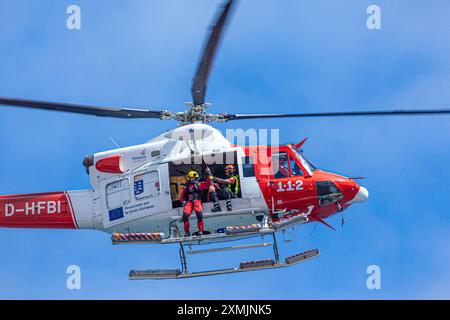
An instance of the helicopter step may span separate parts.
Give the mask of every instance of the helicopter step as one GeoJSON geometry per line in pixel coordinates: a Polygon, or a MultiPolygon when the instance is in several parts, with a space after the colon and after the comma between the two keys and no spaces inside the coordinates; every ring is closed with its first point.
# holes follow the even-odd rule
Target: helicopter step
{"type": "Polygon", "coordinates": [[[269,228],[265,228],[260,224],[250,224],[252,225],[240,226],[229,226],[219,231],[222,231],[213,233],[200,235],[196,234],[184,237],[173,235],[168,238],[163,238],[165,237],[164,233],[115,233],[111,235],[112,244],[116,245],[119,244],[135,244],[139,243],[144,244],[174,244],[178,243],[189,244],[198,244],[202,243],[213,242],[230,238],[243,237],[249,237],[274,233],[276,230],[269,228]]]}
{"type": "Polygon", "coordinates": [[[309,221],[308,214],[302,213],[298,213],[294,214],[291,214],[272,222],[272,226],[278,231],[278,230],[282,230],[295,225],[307,223],[309,221]]]}
{"type": "Polygon", "coordinates": [[[196,244],[220,241],[230,238],[240,238],[251,237],[260,235],[261,236],[274,233],[296,225],[307,223],[309,220],[307,214],[299,213],[289,214],[275,221],[271,221],[270,226],[265,218],[263,223],[258,223],[246,225],[234,226],[228,226],[220,229],[213,233],[206,233],[202,235],[194,234],[190,236],[180,236],[176,227],[172,230],[170,236],[166,238],[164,233],[114,233],[111,238],[114,245],[119,244],[134,244],[138,243],[145,244],[174,244],[178,243],[191,244],[196,244]]]}
{"type": "Polygon", "coordinates": [[[194,233],[193,235],[189,236],[178,236],[175,234],[173,234],[168,238],[161,241],[162,244],[172,244],[177,243],[189,245],[202,244],[211,243],[219,241],[223,241],[230,238],[244,238],[258,236],[263,236],[267,234],[272,234],[276,231],[274,229],[264,225],[260,224],[249,224],[251,225],[235,226],[228,226],[220,229],[213,233],[206,233],[202,235],[198,235],[198,233],[194,233]]]}
{"type": "Polygon", "coordinates": [[[285,262],[277,262],[273,259],[262,260],[242,262],[238,268],[230,268],[195,272],[189,273],[187,269],[179,270],[181,269],[164,270],[160,269],[139,271],[135,270],[130,271],[129,276],[129,280],[139,280],[174,279],[178,279],[199,277],[217,275],[263,270],[289,267],[311,259],[320,255],[319,249],[314,249],[285,258],[285,262]]]}
{"type": "Polygon", "coordinates": [[[146,243],[150,242],[159,243],[162,241],[165,236],[164,233],[113,233],[111,239],[112,237],[112,244],[121,244],[126,243],[130,244],[137,243],[146,243]]]}

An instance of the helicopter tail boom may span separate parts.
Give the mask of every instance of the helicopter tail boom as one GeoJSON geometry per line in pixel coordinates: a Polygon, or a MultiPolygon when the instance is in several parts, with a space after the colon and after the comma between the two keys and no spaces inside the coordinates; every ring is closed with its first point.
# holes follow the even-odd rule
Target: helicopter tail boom
{"type": "Polygon", "coordinates": [[[65,191],[41,193],[12,195],[0,196],[0,228],[33,228],[56,229],[93,229],[92,220],[93,216],[92,211],[93,199],[91,191],[87,190],[79,191],[65,191]]]}

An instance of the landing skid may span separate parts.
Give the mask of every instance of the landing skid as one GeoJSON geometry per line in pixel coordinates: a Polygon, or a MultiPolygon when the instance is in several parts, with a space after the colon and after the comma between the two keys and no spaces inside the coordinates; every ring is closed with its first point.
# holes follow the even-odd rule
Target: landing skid
{"type": "Polygon", "coordinates": [[[275,263],[274,260],[267,260],[251,262],[247,262],[244,264],[251,263],[257,264],[261,262],[261,265],[242,267],[243,262],[239,268],[233,268],[194,272],[191,273],[187,272],[183,272],[179,269],[171,270],[151,270],[139,271],[131,270],[129,276],[130,280],[144,280],[151,279],[155,280],[160,279],[178,279],[200,277],[245,272],[289,267],[313,258],[321,254],[317,249],[316,249],[300,254],[304,257],[297,261],[289,263],[275,263]]]}
{"type": "Polygon", "coordinates": [[[294,256],[286,258],[286,262],[281,262],[275,263],[274,259],[248,262],[244,262],[237,268],[233,268],[194,272],[192,273],[178,269],[170,270],[149,270],[139,271],[133,270],[129,272],[129,280],[149,280],[178,279],[200,277],[245,272],[289,267],[311,259],[320,255],[320,252],[316,249],[314,249],[294,256]]]}
{"type": "MultiPolygon", "coordinates": [[[[254,261],[242,262],[238,268],[232,268],[212,270],[193,272],[189,272],[188,269],[184,244],[180,243],[180,251],[181,269],[164,270],[160,269],[137,271],[139,270],[131,270],[129,274],[129,280],[144,280],[148,279],[152,280],[173,279],[179,279],[209,276],[236,273],[289,267],[311,259],[320,255],[319,249],[314,249],[285,258],[284,262],[280,261],[275,234],[272,234],[274,242],[273,241],[274,259],[260,260],[254,261]]],[[[202,252],[196,251],[195,253],[217,252],[221,251],[236,250],[240,247],[227,247],[225,248],[209,249],[202,252]]],[[[252,247],[252,245],[245,245],[241,249],[252,247]]],[[[266,243],[259,245],[253,245],[254,246],[266,246],[266,243]]]]}
{"type": "Polygon", "coordinates": [[[308,222],[308,215],[295,213],[276,221],[270,221],[266,216],[262,223],[253,224],[244,226],[230,226],[223,229],[223,232],[199,235],[193,235],[186,237],[180,236],[177,228],[173,225],[170,236],[166,238],[163,233],[145,233],[113,234],[112,239],[113,244],[149,243],[160,244],[179,244],[180,248],[179,251],[181,263],[181,269],[174,269],[166,270],[158,269],[137,271],[139,270],[131,270],[129,274],[130,280],[158,279],[177,279],[198,277],[245,272],[289,267],[313,258],[320,255],[319,249],[314,249],[285,258],[284,261],[280,261],[276,236],[276,231],[283,231],[287,228],[308,222]],[[232,268],[194,272],[189,271],[186,258],[185,245],[191,249],[187,254],[198,254],[245,249],[260,247],[264,247],[273,244],[274,259],[243,262],[236,268],[232,268]],[[256,237],[263,237],[266,235],[272,235],[273,243],[266,243],[214,248],[193,251],[191,246],[222,242],[226,242],[232,239],[242,239],[256,237]]]}

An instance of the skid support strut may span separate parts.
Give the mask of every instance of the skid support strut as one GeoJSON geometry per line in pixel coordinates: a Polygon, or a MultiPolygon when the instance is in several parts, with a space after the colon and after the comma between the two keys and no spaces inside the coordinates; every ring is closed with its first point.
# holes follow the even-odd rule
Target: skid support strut
{"type": "Polygon", "coordinates": [[[179,251],[181,263],[182,268],[182,272],[183,274],[187,274],[188,273],[187,262],[186,256],[184,248],[184,246],[180,241],[180,247],[179,251]]]}

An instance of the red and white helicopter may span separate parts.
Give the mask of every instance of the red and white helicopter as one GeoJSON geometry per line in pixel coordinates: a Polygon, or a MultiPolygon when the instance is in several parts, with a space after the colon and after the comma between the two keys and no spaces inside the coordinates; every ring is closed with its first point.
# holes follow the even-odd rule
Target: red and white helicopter
{"type": "Polygon", "coordinates": [[[318,249],[311,250],[281,259],[278,252],[276,233],[302,224],[316,221],[329,226],[324,219],[344,210],[353,204],[363,202],[368,198],[368,191],[352,179],[318,169],[303,155],[300,149],[305,140],[295,145],[271,146],[247,146],[233,145],[217,130],[207,124],[214,121],[223,122],[250,119],[296,117],[302,118],[317,117],[419,115],[450,114],[450,109],[340,112],[283,114],[206,114],[205,92],[211,68],[226,21],[236,1],[229,0],[221,10],[209,35],[191,89],[193,100],[187,111],[177,112],[109,107],[101,107],[10,98],[0,98],[0,105],[31,108],[126,119],[147,118],[178,121],[180,126],[140,145],[101,152],[85,158],[83,163],[89,176],[92,189],[88,190],[54,192],[0,196],[0,227],[18,228],[94,229],[112,234],[112,244],[176,244],[180,246],[181,269],[130,271],[130,279],[171,279],[213,275],[291,266],[319,255],[318,249]],[[230,163],[234,163],[239,173],[240,190],[238,197],[232,200],[233,209],[229,211],[213,212],[211,203],[205,200],[203,213],[206,232],[202,235],[195,234],[187,237],[181,235],[183,209],[179,200],[179,193],[186,180],[185,176],[188,170],[195,169],[203,176],[207,167],[217,176],[223,175],[223,166],[230,163]],[[187,253],[202,253],[250,248],[271,245],[267,243],[250,244],[193,251],[192,246],[246,238],[271,236],[274,253],[274,259],[244,262],[237,268],[188,272],[185,245],[192,249],[187,253]],[[285,160],[284,174],[280,173],[280,157],[285,160]]]}

